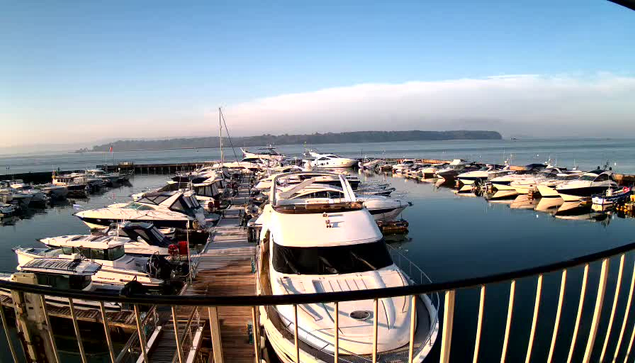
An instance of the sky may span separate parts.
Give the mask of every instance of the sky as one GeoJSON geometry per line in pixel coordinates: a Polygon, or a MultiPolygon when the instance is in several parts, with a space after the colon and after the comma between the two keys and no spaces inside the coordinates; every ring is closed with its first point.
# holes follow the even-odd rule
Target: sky
{"type": "Polygon", "coordinates": [[[506,136],[560,137],[619,136],[635,132],[635,12],[604,0],[464,1],[400,1],[388,2],[354,1],[212,1],[165,2],[159,1],[0,1],[0,147],[16,147],[21,145],[80,144],[127,138],[154,138],[217,135],[218,107],[222,107],[232,135],[282,134],[368,130],[425,130],[488,129],[502,132],[506,136]]]}

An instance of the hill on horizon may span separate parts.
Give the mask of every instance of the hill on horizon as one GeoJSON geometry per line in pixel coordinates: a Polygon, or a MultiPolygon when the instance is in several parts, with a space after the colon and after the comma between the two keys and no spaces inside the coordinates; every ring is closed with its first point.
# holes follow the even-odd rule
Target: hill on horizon
{"type": "MultiPolygon", "coordinates": [[[[237,137],[231,139],[235,146],[247,147],[269,145],[325,144],[332,143],[362,143],[383,142],[468,139],[466,140],[501,140],[503,135],[495,131],[468,130],[434,131],[409,130],[411,131],[365,131],[330,133],[320,133],[296,135],[285,134],[281,135],[266,134],[257,136],[237,137]]],[[[180,138],[153,140],[119,140],[114,142],[94,146],[90,149],[82,149],[77,151],[109,151],[110,147],[117,151],[159,150],[208,148],[219,148],[219,137],[215,137],[180,138]]]]}

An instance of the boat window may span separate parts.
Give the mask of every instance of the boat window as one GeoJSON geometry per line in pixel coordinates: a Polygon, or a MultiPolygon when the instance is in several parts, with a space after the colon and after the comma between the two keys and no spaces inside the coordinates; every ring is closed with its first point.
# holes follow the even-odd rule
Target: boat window
{"type": "Polygon", "coordinates": [[[605,181],[609,180],[609,175],[607,174],[602,174],[598,176],[595,180],[596,181],[605,181]]]}
{"type": "MultiPolygon", "coordinates": [[[[132,203],[128,203],[124,208],[132,209],[137,210],[153,210],[153,208],[149,206],[145,205],[135,202],[130,202],[132,203]]],[[[143,199],[144,198],[140,199],[143,200],[143,199]]]]}
{"type": "Polygon", "coordinates": [[[54,274],[38,273],[36,275],[39,285],[45,285],[63,289],[75,289],[79,290],[83,289],[89,285],[91,281],[91,276],[71,276],[54,274]]]}
{"type": "Polygon", "coordinates": [[[182,198],[180,198],[176,200],[169,209],[175,211],[183,213],[186,213],[187,207],[184,203],[183,204],[182,198]]]}
{"type": "Polygon", "coordinates": [[[82,290],[88,286],[91,282],[91,277],[89,276],[70,276],[70,278],[69,285],[70,289],[82,290]]]}
{"type": "Polygon", "coordinates": [[[591,181],[595,180],[596,176],[594,175],[583,175],[580,179],[580,180],[587,181],[591,181]]]}
{"type": "Polygon", "coordinates": [[[73,251],[72,247],[62,247],[62,253],[66,255],[69,255],[73,253],[73,251]]]}
{"type": "Polygon", "coordinates": [[[159,194],[151,193],[143,196],[138,202],[148,204],[158,205],[168,199],[172,197],[172,195],[168,194],[159,194]]]}
{"type": "Polygon", "coordinates": [[[106,259],[109,260],[113,261],[117,260],[125,255],[125,251],[123,246],[120,246],[106,250],[108,255],[106,259]]]}
{"type": "Polygon", "coordinates": [[[160,247],[168,247],[172,242],[155,228],[153,228],[146,230],[138,230],[134,232],[144,240],[150,245],[154,245],[160,247]]]}
{"type": "Polygon", "coordinates": [[[321,247],[291,247],[278,245],[274,241],[273,256],[273,267],[277,272],[289,274],[307,274],[311,275],[355,273],[376,270],[394,264],[383,239],[376,242],[343,246],[321,247]]]}
{"type": "Polygon", "coordinates": [[[108,250],[96,249],[91,249],[91,258],[93,259],[104,260],[105,258],[105,251],[107,251],[108,250]]]}

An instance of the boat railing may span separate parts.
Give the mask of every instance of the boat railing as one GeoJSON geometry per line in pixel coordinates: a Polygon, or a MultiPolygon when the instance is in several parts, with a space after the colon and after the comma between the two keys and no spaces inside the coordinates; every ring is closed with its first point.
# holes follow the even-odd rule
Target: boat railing
{"type": "MultiPolygon", "coordinates": [[[[402,253],[401,250],[392,246],[387,243],[388,250],[394,262],[408,277],[412,284],[422,286],[433,283],[428,275],[416,264],[402,253]]],[[[432,305],[438,313],[440,306],[440,298],[438,292],[434,292],[427,295],[430,299],[432,305]]],[[[434,336],[435,331],[430,331],[427,336],[424,342],[420,345],[419,350],[423,350],[431,341],[434,336]]],[[[431,326],[434,327],[438,324],[438,314],[434,313],[432,319],[431,326]]]]}
{"type": "MultiPolygon", "coordinates": [[[[180,343],[182,351],[196,345],[194,336],[202,334],[201,326],[209,324],[212,337],[211,353],[222,351],[221,327],[216,309],[225,306],[251,306],[253,327],[259,327],[259,308],[280,305],[292,305],[295,311],[307,304],[331,304],[337,313],[339,303],[362,300],[373,300],[376,308],[382,298],[401,297],[415,298],[422,295],[443,294],[441,331],[438,337],[440,348],[438,360],[443,363],[449,362],[452,353],[476,363],[482,357],[501,354],[494,360],[510,361],[538,359],[549,362],[568,360],[585,362],[632,361],[632,350],[635,339],[635,312],[631,311],[635,281],[635,242],[598,252],[535,267],[445,282],[432,282],[423,274],[415,284],[397,287],[309,294],[240,296],[189,295],[122,295],[106,292],[94,292],[71,290],[0,280],[0,288],[11,292],[13,297],[19,300],[25,295],[34,296],[32,300],[44,302],[43,296],[52,296],[69,299],[70,312],[82,361],[87,362],[78,323],[78,308],[71,302],[80,300],[96,302],[100,309],[105,332],[109,330],[109,321],[104,311],[104,302],[114,302],[131,307],[135,314],[137,342],[124,346],[121,354],[114,352],[113,343],[109,342],[112,362],[127,362],[126,357],[147,362],[147,334],[162,322],[165,330],[172,324],[165,324],[165,307],[179,309],[182,315],[184,307],[192,306],[197,313],[182,319],[172,327],[175,331],[175,350],[180,343]],[[489,337],[499,342],[493,347],[489,344],[486,352],[480,350],[484,328],[486,292],[493,287],[493,292],[488,297],[488,303],[506,307],[503,336],[489,337]],[[479,292],[475,331],[468,329],[472,323],[462,318],[460,334],[453,334],[457,293],[474,289],[479,292]],[[543,281],[556,277],[560,284],[546,285],[558,289],[558,294],[543,291],[543,281]],[[531,286],[531,295],[521,289],[517,292],[517,285],[531,286]],[[140,306],[153,306],[152,313],[141,313],[140,306]],[[519,301],[526,301],[531,304],[516,310],[519,301]],[[552,306],[556,309],[555,317],[548,311],[552,306]],[[530,325],[519,324],[524,320],[531,321],[530,325]],[[541,316],[539,334],[537,329],[539,315],[541,316]],[[565,305],[565,290],[572,290],[568,292],[565,305]],[[546,303],[557,298],[557,303],[546,303]],[[523,313],[528,314],[527,319],[522,318],[523,313]]],[[[333,329],[333,361],[343,361],[348,352],[340,347],[339,319],[335,318],[333,329]]],[[[378,333],[378,320],[373,318],[373,348],[372,361],[381,361],[383,355],[377,351],[378,333]]],[[[261,328],[253,330],[254,351],[258,362],[261,356],[261,328]]],[[[50,342],[57,357],[52,329],[41,329],[43,336],[50,342]]],[[[295,347],[294,361],[300,361],[300,343],[292,338],[289,342],[291,348],[295,347]]],[[[0,309],[0,320],[8,337],[8,322],[4,309],[0,309]]],[[[413,361],[416,356],[415,344],[411,338],[407,361],[413,361]]],[[[413,337],[416,324],[415,314],[410,314],[410,331],[413,337]]],[[[13,339],[8,340],[15,361],[19,361],[13,339]]],[[[48,308],[43,308],[44,326],[50,326],[48,308]]],[[[17,300],[14,308],[22,314],[29,312],[17,300]]],[[[419,270],[413,265],[410,275],[416,277],[419,270]]],[[[174,361],[184,362],[184,354],[178,355],[174,361]]],[[[292,320],[294,328],[298,326],[296,313],[292,320]]],[[[466,304],[471,300],[460,297],[459,301],[466,304]]],[[[404,272],[408,275],[410,267],[404,264],[404,272]]],[[[23,317],[16,315],[16,322],[23,321],[23,317]]],[[[223,362],[221,354],[214,362],[223,362]]]]}

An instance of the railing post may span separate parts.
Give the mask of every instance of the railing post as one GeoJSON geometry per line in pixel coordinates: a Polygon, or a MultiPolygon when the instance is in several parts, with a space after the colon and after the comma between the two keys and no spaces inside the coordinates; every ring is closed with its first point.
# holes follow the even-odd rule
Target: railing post
{"type": "Polygon", "coordinates": [[[78,325],[77,318],[75,312],[73,300],[72,298],[68,298],[71,316],[76,336],[78,341],[78,345],[81,359],[83,363],[87,363],[87,357],[86,357],[81,337],[80,330],[78,325]]]}
{"type": "Polygon", "coordinates": [[[557,309],[555,318],[553,331],[548,357],[546,362],[551,363],[553,356],[556,341],[558,333],[563,303],[564,298],[564,294],[566,286],[567,271],[566,269],[562,271],[560,286],[559,295],[557,306],[557,309]]]}
{"type": "Polygon", "coordinates": [[[376,297],[374,300],[373,317],[373,343],[372,362],[375,363],[377,362],[378,338],[378,318],[379,320],[378,307],[379,301],[376,297]]]}
{"type": "Polygon", "coordinates": [[[525,363],[530,363],[531,355],[534,341],[537,322],[539,311],[541,296],[542,284],[543,280],[543,276],[542,274],[538,276],[534,308],[530,333],[525,363]]]}
{"type": "Polygon", "coordinates": [[[19,361],[10,335],[8,326],[4,310],[4,306],[0,305],[0,318],[2,322],[3,329],[6,335],[8,347],[9,347],[14,363],[18,363],[19,361]]]}
{"type": "Polygon", "coordinates": [[[506,323],[504,338],[501,356],[501,363],[505,362],[509,339],[510,332],[513,313],[514,300],[515,296],[515,290],[516,280],[512,280],[510,284],[510,289],[508,307],[506,323]]]}
{"type": "Polygon", "coordinates": [[[217,307],[213,306],[208,307],[208,312],[212,345],[212,351],[214,359],[214,363],[223,363],[223,356],[221,335],[220,326],[218,315],[217,307]]]}
{"type": "Polygon", "coordinates": [[[259,318],[259,312],[257,306],[252,306],[252,315],[253,327],[254,345],[256,360],[257,363],[260,363],[261,347],[260,329],[259,318]]]}
{"type": "Polygon", "coordinates": [[[183,357],[183,353],[180,338],[178,326],[178,320],[175,306],[171,306],[171,310],[173,323],[174,332],[175,336],[177,353],[179,363],[182,363],[183,357]]]}
{"type": "Polygon", "coordinates": [[[590,361],[592,352],[596,337],[600,319],[606,288],[606,283],[608,278],[609,260],[610,259],[606,258],[602,261],[600,278],[596,298],[592,322],[587,343],[583,360],[584,363],[589,363],[590,361]]]}
{"type": "Polygon", "coordinates": [[[626,305],[625,310],[624,317],[621,326],[616,347],[614,352],[613,361],[614,363],[617,359],[621,345],[630,312],[631,302],[632,304],[633,291],[635,287],[635,264],[634,262],[631,281],[626,305]]]}
{"type": "Polygon", "coordinates": [[[445,291],[444,304],[444,312],[442,332],[441,348],[440,359],[440,363],[449,363],[451,344],[452,334],[454,313],[455,297],[455,290],[445,291]]]}
{"type": "Polygon", "coordinates": [[[339,359],[339,304],[336,300],[336,302],[334,302],[334,363],[338,363],[339,359]]]}
{"type": "Polygon", "coordinates": [[[484,306],[486,291],[485,285],[482,285],[480,290],[479,307],[478,315],[477,320],[477,325],[475,337],[475,343],[473,355],[473,363],[477,363],[480,346],[480,342],[482,331],[482,325],[484,310],[484,306]]]}
{"type": "Polygon", "coordinates": [[[296,362],[294,363],[300,363],[300,356],[299,337],[298,316],[298,308],[297,304],[293,304],[294,312],[294,339],[296,358],[296,362]]]}
{"type": "Polygon", "coordinates": [[[44,320],[46,324],[46,329],[47,331],[51,349],[53,354],[53,357],[56,363],[60,363],[59,355],[58,353],[53,331],[48,312],[44,296],[39,294],[40,303],[42,307],[42,311],[44,316],[44,320]]]}
{"type": "Polygon", "coordinates": [[[139,337],[140,345],[142,353],[143,360],[145,363],[149,363],[149,361],[147,355],[146,344],[145,335],[142,328],[141,324],[141,320],[140,316],[139,307],[137,304],[134,304],[134,311],[136,320],[137,332],[139,337]]]}
{"type": "Polygon", "coordinates": [[[411,302],[410,325],[410,332],[409,354],[409,358],[408,362],[411,363],[414,361],[414,339],[416,330],[417,316],[416,309],[417,299],[417,295],[411,295],[411,302]]]}
{"type": "MultiPolygon", "coordinates": [[[[618,301],[621,288],[621,283],[623,274],[623,270],[625,259],[625,254],[622,254],[620,258],[620,263],[618,269],[618,273],[613,301],[611,312],[607,329],[605,336],[599,361],[603,363],[609,340],[614,320],[615,313],[618,301]]],[[[624,319],[626,320],[626,316],[624,319]]]]}
{"type": "Polygon", "coordinates": [[[103,324],[105,332],[106,339],[109,350],[110,357],[112,363],[116,363],[116,357],[110,332],[106,315],[105,310],[104,302],[100,300],[100,310],[103,324]]]}
{"type": "Polygon", "coordinates": [[[567,360],[567,363],[570,363],[572,359],[575,347],[583,308],[587,282],[588,278],[589,264],[584,265],[584,270],[580,296],[575,325],[572,337],[571,344],[567,360]]]}

